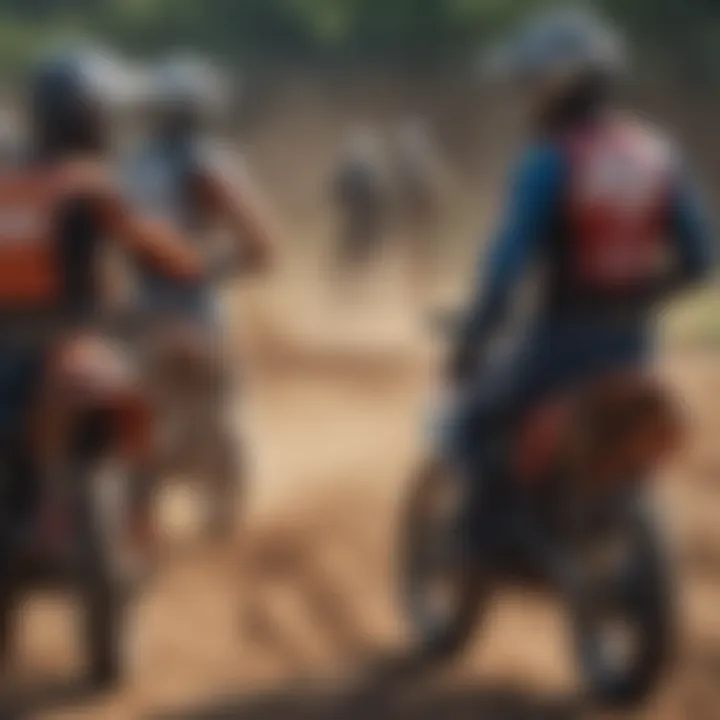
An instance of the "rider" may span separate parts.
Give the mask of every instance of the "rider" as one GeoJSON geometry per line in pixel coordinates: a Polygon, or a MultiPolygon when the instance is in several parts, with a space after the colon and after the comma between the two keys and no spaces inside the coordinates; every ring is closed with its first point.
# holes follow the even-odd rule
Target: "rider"
{"type": "MultiPolygon", "coordinates": [[[[199,58],[183,56],[168,59],[151,74],[150,93],[152,127],[149,138],[129,158],[123,169],[123,179],[128,196],[134,204],[175,223],[191,236],[197,245],[209,241],[210,230],[216,230],[218,225],[230,231],[232,243],[225,265],[228,270],[265,269],[274,257],[274,240],[270,222],[249,180],[240,167],[233,167],[231,150],[214,145],[208,137],[212,123],[224,112],[226,89],[219,75],[210,64],[199,58]]],[[[210,281],[188,293],[187,289],[155,277],[147,277],[142,289],[147,306],[158,312],[195,318],[204,326],[212,322],[216,308],[216,289],[210,281]]]]}
{"type": "MultiPolygon", "coordinates": [[[[230,279],[243,271],[266,270],[275,259],[275,228],[232,148],[222,148],[209,140],[212,126],[225,109],[225,87],[214,68],[200,58],[178,57],[167,60],[151,75],[151,118],[153,122],[149,137],[128,160],[123,169],[127,194],[133,203],[176,224],[192,238],[198,250],[207,255],[215,254],[215,264],[222,269],[222,279],[230,279]]],[[[232,378],[219,322],[219,276],[191,289],[149,273],[140,285],[140,303],[159,321],[164,332],[153,335],[147,349],[151,351],[150,372],[162,374],[166,382],[156,383],[158,405],[166,408],[177,403],[181,409],[170,411],[177,431],[163,449],[161,464],[185,462],[185,455],[193,456],[199,443],[212,466],[210,480],[229,493],[236,486],[241,473],[232,419],[232,378]],[[191,374],[182,381],[182,392],[177,393],[166,367],[177,367],[176,360],[191,374]]],[[[213,529],[223,533],[231,528],[233,511],[230,501],[217,505],[213,529]]]]}
{"type": "Polygon", "coordinates": [[[339,269],[344,275],[355,271],[378,253],[386,229],[388,205],[387,171],[383,163],[383,149],[377,133],[371,128],[360,127],[352,130],[348,137],[331,179],[331,197],[336,210],[339,223],[338,250],[339,269]]]}
{"type": "Polygon", "coordinates": [[[441,218],[446,174],[440,151],[430,131],[421,119],[408,119],[399,125],[395,133],[392,157],[393,163],[393,179],[395,186],[396,222],[412,267],[413,281],[417,289],[422,289],[432,279],[429,272],[431,267],[441,218]]]}
{"type": "Polygon", "coordinates": [[[105,54],[83,49],[59,53],[40,61],[31,79],[26,117],[31,145],[16,153],[16,161],[0,174],[0,433],[5,460],[11,464],[2,509],[15,522],[1,525],[6,533],[13,525],[33,519],[39,501],[40,479],[57,468],[50,467],[52,460],[29,452],[31,412],[43,395],[49,354],[58,339],[101,321],[103,291],[96,266],[103,249],[114,243],[140,265],[152,267],[158,272],[192,286],[202,275],[201,261],[180,235],[165,225],[130,212],[112,181],[104,162],[110,139],[109,111],[116,97],[116,70],[105,54]]]}
{"type": "Polygon", "coordinates": [[[615,90],[624,63],[620,40],[611,27],[589,14],[559,12],[534,21],[495,58],[496,66],[520,77],[533,102],[533,132],[516,169],[501,226],[494,238],[479,286],[456,342],[449,369],[450,381],[461,390],[450,431],[450,456],[464,471],[497,477],[506,472],[497,440],[523,407],[569,384],[610,370],[631,368],[649,361],[657,304],[706,276],[711,264],[709,222],[674,147],[660,131],[616,107],[615,90]],[[529,330],[512,355],[494,370],[484,361],[513,300],[517,299],[521,278],[530,267],[543,268],[545,281],[529,330]]]}

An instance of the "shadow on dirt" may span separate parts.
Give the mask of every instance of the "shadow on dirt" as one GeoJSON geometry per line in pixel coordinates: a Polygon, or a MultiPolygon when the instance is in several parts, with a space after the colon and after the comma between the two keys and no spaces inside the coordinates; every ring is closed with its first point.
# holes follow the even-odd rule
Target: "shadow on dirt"
{"type": "Polygon", "coordinates": [[[37,717],[40,713],[74,707],[97,698],[97,692],[86,683],[76,680],[63,680],[43,683],[24,683],[18,687],[6,687],[5,682],[0,688],[0,719],[24,720],[37,717]]]}
{"type": "Polygon", "coordinates": [[[231,718],[241,720],[328,720],[338,718],[345,720],[439,720],[450,717],[454,720],[476,720],[481,717],[496,720],[580,720],[585,717],[578,702],[567,698],[535,694],[519,688],[492,688],[480,686],[443,687],[430,680],[422,667],[403,661],[388,661],[373,669],[359,682],[334,690],[304,686],[288,686],[260,696],[231,696],[217,699],[198,707],[155,714],[150,716],[156,720],[222,720],[231,718]]]}

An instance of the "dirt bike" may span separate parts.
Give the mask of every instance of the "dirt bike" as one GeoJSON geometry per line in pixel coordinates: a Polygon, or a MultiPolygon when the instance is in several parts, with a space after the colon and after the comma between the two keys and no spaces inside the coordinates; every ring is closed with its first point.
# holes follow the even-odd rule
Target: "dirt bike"
{"type": "MultiPolygon", "coordinates": [[[[120,309],[120,321],[115,323],[117,332],[131,351],[137,366],[141,368],[142,380],[153,411],[154,485],[157,492],[180,481],[190,480],[199,484],[207,509],[205,527],[215,537],[227,539],[235,529],[236,511],[241,501],[244,487],[244,452],[238,432],[229,418],[234,391],[231,374],[223,359],[224,350],[212,327],[208,328],[194,317],[194,312],[177,311],[187,299],[163,292],[149,302],[142,294],[128,297],[120,290],[115,303],[120,309]]],[[[251,269],[251,264],[233,250],[207,257],[207,282],[218,286],[236,277],[244,268],[251,269]]]]}
{"type": "MultiPolygon", "coordinates": [[[[39,477],[39,497],[31,513],[4,535],[0,548],[2,568],[0,591],[0,654],[6,662],[13,653],[13,620],[20,601],[28,591],[68,587],[78,595],[83,609],[82,635],[88,658],[88,678],[96,688],[111,685],[122,679],[126,657],[128,611],[150,556],[147,527],[137,532],[145,518],[142,503],[146,501],[143,472],[140,467],[149,441],[150,419],[146,399],[119,351],[99,336],[88,335],[61,342],[47,357],[41,382],[53,387],[55,411],[65,400],[72,409],[64,416],[67,442],[64,467],[46,483],[39,477]]],[[[59,427],[55,422],[47,424],[49,409],[39,400],[32,427],[23,432],[21,452],[27,453],[30,463],[49,441],[45,430],[59,427]]]]}
{"type": "Polygon", "coordinates": [[[571,616],[576,656],[584,687],[591,700],[609,706],[627,706],[643,701],[656,686],[673,657],[674,629],[673,583],[661,533],[648,506],[649,482],[657,465],[680,440],[681,423],[676,409],[659,383],[643,375],[620,375],[601,379],[531,410],[507,434],[502,446],[504,481],[499,488],[486,478],[465,479],[441,460],[428,460],[415,476],[404,511],[400,565],[402,602],[419,656],[432,663],[450,660],[462,652],[482,619],[494,590],[500,583],[527,583],[559,593],[571,616]]]}
{"type": "Polygon", "coordinates": [[[156,447],[159,467],[158,479],[164,482],[181,476],[201,480],[208,502],[207,528],[216,536],[226,538],[232,534],[243,485],[240,443],[232,423],[225,416],[228,405],[228,397],[233,389],[221,360],[221,351],[208,347],[207,339],[197,334],[194,327],[166,327],[162,335],[145,344],[144,362],[148,387],[157,415],[156,447]]]}

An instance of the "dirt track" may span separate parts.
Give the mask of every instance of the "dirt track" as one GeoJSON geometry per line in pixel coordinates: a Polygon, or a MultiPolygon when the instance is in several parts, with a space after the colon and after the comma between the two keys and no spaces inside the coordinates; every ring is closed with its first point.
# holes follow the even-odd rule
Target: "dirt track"
{"type": "MultiPolygon", "coordinates": [[[[107,698],[88,698],[66,681],[78,663],[66,608],[34,604],[26,616],[19,674],[0,701],[0,717],[65,717],[131,718],[159,714],[166,717],[309,718],[571,718],[587,716],[571,702],[573,677],[563,643],[562,616],[548,599],[505,595],[484,630],[484,641],[446,678],[406,685],[380,671],[377,663],[402,642],[391,593],[393,520],[402,492],[402,480],[415,457],[431,375],[424,354],[409,344],[361,361],[344,353],[334,360],[328,349],[308,357],[262,343],[250,349],[246,404],[257,463],[247,524],[237,549],[185,548],[168,564],[138,608],[134,673],[124,691],[107,698]]],[[[667,371],[687,402],[696,426],[692,448],[661,484],[664,510],[672,519],[684,589],[683,664],[647,718],[707,720],[720,716],[720,622],[716,613],[720,589],[720,464],[718,396],[720,372],[714,357],[673,358],[667,371]]]]}

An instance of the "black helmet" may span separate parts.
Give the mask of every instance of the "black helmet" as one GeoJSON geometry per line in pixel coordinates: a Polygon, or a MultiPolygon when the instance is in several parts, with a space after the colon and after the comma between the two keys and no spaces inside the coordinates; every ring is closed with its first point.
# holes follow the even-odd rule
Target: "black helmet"
{"type": "Polygon", "coordinates": [[[120,65],[104,52],[86,49],[74,49],[49,55],[38,63],[31,78],[30,87],[29,108],[34,138],[41,153],[53,155],[71,153],[100,152],[107,148],[110,140],[111,114],[118,102],[126,100],[130,91],[129,76],[123,72],[120,65]]]}

